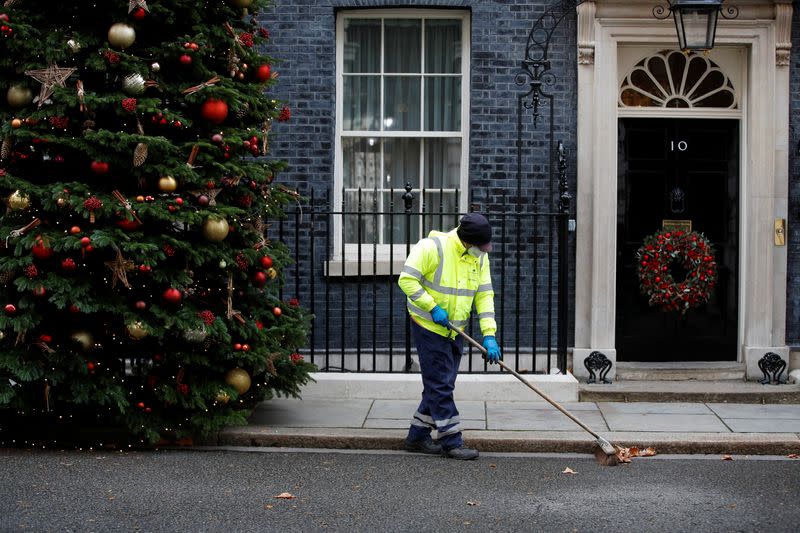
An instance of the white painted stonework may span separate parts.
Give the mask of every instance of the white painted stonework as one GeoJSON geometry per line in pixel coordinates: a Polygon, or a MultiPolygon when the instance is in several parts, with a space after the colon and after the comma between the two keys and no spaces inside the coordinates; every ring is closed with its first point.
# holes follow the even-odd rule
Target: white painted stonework
{"type": "Polygon", "coordinates": [[[617,190],[617,124],[620,116],[637,116],[698,118],[721,117],[740,119],[740,232],[738,360],[746,364],[748,380],[762,377],[756,363],[768,350],[779,354],[788,361],[789,351],[785,340],[787,247],[774,245],[773,226],[775,218],[787,219],[788,201],[789,79],[788,54],[791,47],[790,28],[792,1],[735,1],[740,13],[736,20],[719,19],[715,49],[708,55],[738,83],[739,110],[663,109],[619,109],[618,104],[619,84],[634,60],[663,49],[672,49],[677,45],[673,20],[656,20],[651,11],[658,2],[653,0],[600,1],[583,3],[578,9],[578,132],[575,343],[573,372],[578,379],[588,377],[582,361],[592,351],[599,350],[616,363],[615,343],[617,190]]]}
{"type": "MultiPolygon", "coordinates": [[[[420,374],[324,373],[311,374],[315,381],[303,386],[301,393],[303,399],[324,398],[349,399],[399,399],[420,400],[423,387],[420,374]]],[[[510,374],[462,374],[457,377],[454,397],[457,402],[470,400],[485,401],[497,400],[529,402],[545,401],[510,374]]],[[[572,375],[524,375],[523,377],[557,402],[578,402],[578,382],[572,375]]]]}

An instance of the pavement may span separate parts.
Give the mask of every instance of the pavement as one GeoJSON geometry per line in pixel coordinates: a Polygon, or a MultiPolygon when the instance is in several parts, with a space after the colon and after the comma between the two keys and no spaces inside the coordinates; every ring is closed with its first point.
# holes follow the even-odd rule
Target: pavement
{"type": "MultiPolygon", "coordinates": [[[[787,455],[800,453],[800,404],[760,404],[697,402],[615,402],[585,401],[564,403],[565,407],[596,432],[613,443],[628,447],[655,447],[658,453],[787,455]]],[[[410,419],[418,404],[417,400],[313,398],[309,399],[275,399],[265,402],[254,411],[248,426],[228,428],[197,444],[212,446],[329,448],[350,449],[401,449],[410,419]]],[[[594,439],[556,409],[542,401],[457,401],[466,443],[482,451],[503,452],[591,452],[594,439]]]]}

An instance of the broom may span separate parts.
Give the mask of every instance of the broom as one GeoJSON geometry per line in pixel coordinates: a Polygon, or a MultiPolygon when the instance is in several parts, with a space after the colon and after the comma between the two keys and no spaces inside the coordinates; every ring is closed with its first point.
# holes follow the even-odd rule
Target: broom
{"type": "MultiPolygon", "coordinates": [[[[574,422],[593,437],[595,438],[594,455],[597,462],[603,466],[616,466],[618,463],[617,448],[604,438],[600,436],[582,422],[553,399],[526,380],[518,373],[509,367],[502,361],[497,361],[502,369],[510,373],[515,377],[574,422]]],[[[473,339],[462,330],[450,322],[449,327],[455,331],[471,344],[482,352],[485,359],[487,351],[483,346],[473,339]]]]}

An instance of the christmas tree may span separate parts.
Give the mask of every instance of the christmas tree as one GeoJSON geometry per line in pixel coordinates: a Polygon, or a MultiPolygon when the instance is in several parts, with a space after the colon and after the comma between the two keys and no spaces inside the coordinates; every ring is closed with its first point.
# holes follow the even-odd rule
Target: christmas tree
{"type": "Polygon", "coordinates": [[[310,318],[295,299],[279,300],[282,268],[291,260],[287,248],[265,237],[270,221],[283,216],[285,204],[298,201],[297,193],[275,181],[283,164],[266,158],[272,122],[290,120],[289,109],[268,95],[277,77],[264,50],[270,32],[255,17],[267,0],[126,0],[53,2],[49,0],[5,0],[0,10],[0,183],[8,207],[0,223],[0,288],[4,310],[0,318],[0,413],[15,420],[45,419],[50,423],[120,426],[144,442],[187,437],[243,422],[256,403],[275,394],[297,395],[312,368],[296,350],[305,343],[310,318]]]}

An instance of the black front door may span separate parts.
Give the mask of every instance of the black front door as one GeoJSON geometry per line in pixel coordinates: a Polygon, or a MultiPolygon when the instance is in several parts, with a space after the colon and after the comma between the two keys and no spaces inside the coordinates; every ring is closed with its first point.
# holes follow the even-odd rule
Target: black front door
{"type": "Polygon", "coordinates": [[[621,361],[697,361],[736,360],[737,330],[738,225],[739,139],[737,120],[635,118],[619,120],[619,144],[616,335],[617,358],[621,361]],[[718,270],[718,281],[709,302],[684,313],[668,312],[650,306],[646,297],[641,294],[637,268],[636,253],[646,237],[662,229],[666,220],[668,224],[691,224],[691,229],[703,233],[714,246],[718,270]]]}

